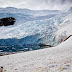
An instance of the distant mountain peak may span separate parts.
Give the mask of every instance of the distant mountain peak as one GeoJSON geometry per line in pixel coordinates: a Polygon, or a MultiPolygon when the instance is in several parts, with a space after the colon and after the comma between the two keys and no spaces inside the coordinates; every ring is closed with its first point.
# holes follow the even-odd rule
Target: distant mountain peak
{"type": "Polygon", "coordinates": [[[18,8],[12,7],[6,7],[6,9],[16,9],[18,8]]]}

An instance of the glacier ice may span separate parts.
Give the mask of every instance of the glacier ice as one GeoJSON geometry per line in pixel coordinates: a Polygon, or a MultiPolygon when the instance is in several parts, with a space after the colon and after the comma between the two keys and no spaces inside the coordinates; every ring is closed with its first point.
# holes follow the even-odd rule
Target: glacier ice
{"type": "Polygon", "coordinates": [[[19,45],[30,44],[34,45],[32,44],[38,44],[42,43],[43,44],[56,45],[55,34],[55,32],[59,29],[57,28],[63,24],[65,23],[63,22],[67,22],[69,21],[70,23],[71,17],[69,19],[66,17],[69,17],[69,15],[72,15],[72,13],[64,12],[65,11],[51,10],[31,10],[25,9],[9,8],[4,8],[0,10],[0,18],[7,17],[14,17],[16,20],[15,25],[11,26],[7,26],[7,27],[4,26],[0,27],[0,45],[19,45]]]}

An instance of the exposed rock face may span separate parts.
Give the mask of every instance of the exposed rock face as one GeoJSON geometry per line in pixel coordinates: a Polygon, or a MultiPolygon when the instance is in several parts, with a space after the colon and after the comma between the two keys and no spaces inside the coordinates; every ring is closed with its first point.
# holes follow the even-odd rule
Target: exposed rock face
{"type": "Polygon", "coordinates": [[[45,46],[50,47],[54,47],[51,45],[41,44],[41,43],[37,46],[43,47],[47,47],[45,46]]]}
{"type": "Polygon", "coordinates": [[[72,35],[71,35],[67,37],[64,41],[65,41],[71,37],[72,35]]]}
{"type": "Polygon", "coordinates": [[[0,26],[5,26],[14,25],[14,24],[16,20],[15,18],[11,17],[8,17],[0,19],[0,26]]]}

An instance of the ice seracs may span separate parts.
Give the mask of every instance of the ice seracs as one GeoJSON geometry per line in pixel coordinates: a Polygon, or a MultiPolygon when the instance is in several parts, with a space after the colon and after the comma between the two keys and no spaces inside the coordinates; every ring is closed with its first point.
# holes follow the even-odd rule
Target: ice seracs
{"type": "Polygon", "coordinates": [[[58,27],[59,27],[65,23],[65,24],[71,21],[71,16],[72,14],[67,12],[64,12],[56,10],[35,10],[37,11],[33,10],[24,9],[10,8],[5,8],[1,10],[0,13],[0,18],[9,17],[14,17],[16,20],[15,24],[11,26],[5,27],[4,26],[0,27],[0,45],[19,45],[23,44],[21,45],[28,44],[38,44],[42,43],[40,44],[56,45],[55,35],[55,31],[56,32],[58,27]],[[12,12],[8,11],[9,10],[7,9],[12,9],[12,12]],[[2,11],[5,10],[8,12],[5,13],[2,11]],[[22,9],[22,13],[21,11],[22,9]]]}

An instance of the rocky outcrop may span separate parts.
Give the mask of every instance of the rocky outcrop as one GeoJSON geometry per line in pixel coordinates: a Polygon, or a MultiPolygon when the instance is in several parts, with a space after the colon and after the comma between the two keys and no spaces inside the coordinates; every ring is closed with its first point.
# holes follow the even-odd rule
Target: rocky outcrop
{"type": "Polygon", "coordinates": [[[59,44],[69,39],[72,35],[67,36],[63,36],[61,35],[58,40],[57,43],[58,41],[58,45],[59,44]]]}
{"type": "Polygon", "coordinates": [[[71,35],[67,37],[64,41],[65,41],[71,37],[72,35],[71,35]]]}
{"type": "Polygon", "coordinates": [[[52,45],[42,44],[41,43],[37,46],[44,47],[54,47],[52,45]]]}
{"type": "Polygon", "coordinates": [[[0,21],[0,26],[5,26],[14,25],[14,24],[16,20],[15,18],[11,17],[7,17],[5,18],[1,18],[0,21]]]}

